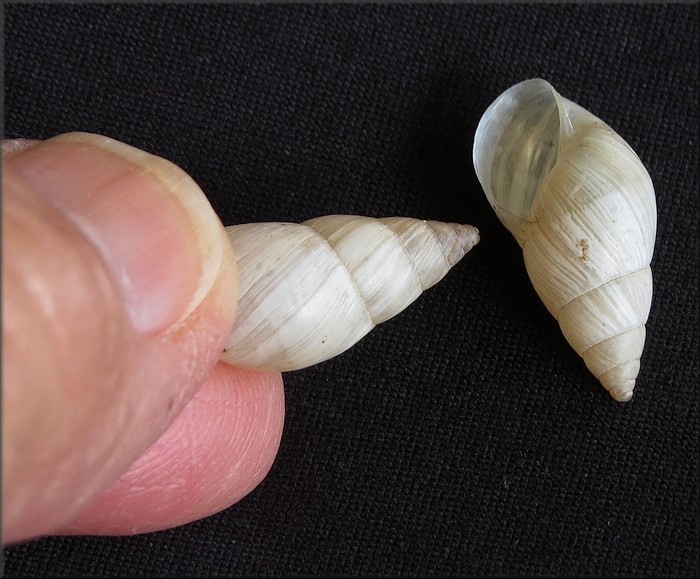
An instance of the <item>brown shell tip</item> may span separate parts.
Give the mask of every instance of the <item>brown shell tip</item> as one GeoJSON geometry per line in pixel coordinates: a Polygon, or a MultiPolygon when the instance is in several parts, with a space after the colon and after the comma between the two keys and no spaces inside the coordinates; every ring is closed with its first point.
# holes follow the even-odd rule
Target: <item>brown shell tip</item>
{"type": "Polygon", "coordinates": [[[454,223],[434,221],[427,221],[427,223],[433,230],[444,249],[446,257],[451,267],[460,261],[464,256],[468,252],[479,242],[480,238],[478,229],[473,226],[454,223]]]}

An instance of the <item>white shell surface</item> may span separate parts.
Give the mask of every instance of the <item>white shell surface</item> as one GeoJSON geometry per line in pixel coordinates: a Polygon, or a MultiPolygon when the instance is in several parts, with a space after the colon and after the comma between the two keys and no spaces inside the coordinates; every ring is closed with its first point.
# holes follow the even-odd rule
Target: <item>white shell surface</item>
{"type": "Polygon", "coordinates": [[[613,397],[622,402],[631,399],[646,334],[644,327],[652,300],[651,260],[656,234],[656,203],[653,185],[646,169],[629,145],[605,123],[575,103],[560,96],[548,82],[534,78],[515,85],[499,96],[483,115],[475,135],[473,161],[478,178],[494,211],[522,247],[529,278],[549,312],[557,318],[566,338],[613,397]]]}
{"type": "Polygon", "coordinates": [[[226,227],[237,258],[239,274],[240,299],[236,322],[221,360],[243,367],[287,371],[304,368],[336,356],[351,347],[377,324],[396,315],[416,299],[424,290],[438,282],[479,240],[478,232],[474,227],[400,217],[380,219],[358,216],[330,215],[309,220],[301,224],[287,223],[255,223],[226,227]]]}

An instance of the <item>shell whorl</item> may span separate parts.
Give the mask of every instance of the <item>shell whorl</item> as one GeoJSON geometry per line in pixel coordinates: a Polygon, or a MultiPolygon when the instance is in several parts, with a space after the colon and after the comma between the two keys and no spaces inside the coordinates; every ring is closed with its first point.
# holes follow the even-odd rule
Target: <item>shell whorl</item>
{"type": "Polygon", "coordinates": [[[479,240],[478,230],[472,226],[400,217],[378,219],[351,215],[329,215],[308,220],[303,223],[251,223],[226,227],[227,233],[236,253],[239,273],[240,297],[235,325],[221,359],[237,366],[269,370],[288,371],[304,368],[336,356],[355,344],[376,325],[398,314],[417,298],[423,291],[438,282],[479,240]]]}
{"type": "Polygon", "coordinates": [[[610,127],[582,107],[560,96],[548,82],[533,78],[511,87],[496,99],[482,117],[475,135],[473,157],[476,172],[493,210],[522,247],[527,273],[547,309],[559,322],[564,336],[615,400],[624,401],[631,399],[645,339],[645,326],[652,300],[652,281],[650,265],[656,234],[656,203],[653,185],[646,169],[631,147],[610,127]]]}

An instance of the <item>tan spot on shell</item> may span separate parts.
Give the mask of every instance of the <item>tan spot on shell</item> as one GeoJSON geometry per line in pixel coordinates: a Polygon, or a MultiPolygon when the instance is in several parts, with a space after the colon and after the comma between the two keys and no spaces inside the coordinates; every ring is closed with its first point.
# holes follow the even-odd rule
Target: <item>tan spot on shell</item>
{"type": "Polygon", "coordinates": [[[582,239],[576,244],[581,251],[579,258],[580,260],[585,262],[589,261],[589,257],[588,253],[590,248],[587,239],[582,239]]]}

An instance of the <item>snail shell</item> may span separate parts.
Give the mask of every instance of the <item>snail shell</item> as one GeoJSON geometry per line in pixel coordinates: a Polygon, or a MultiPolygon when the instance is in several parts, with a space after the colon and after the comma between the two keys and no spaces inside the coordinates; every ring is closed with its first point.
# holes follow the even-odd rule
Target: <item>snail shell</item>
{"type": "Polygon", "coordinates": [[[309,220],[302,223],[253,223],[231,226],[226,229],[237,256],[240,285],[240,296],[236,322],[221,359],[234,365],[251,368],[284,371],[300,369],[326,360],[347,350],[378,324],[400,313],[425,290],[438,282],[479,240],[478,230],[471,226],[399,217],[377,219],[350,215],[330,215],[309,220]]]}
{"type": "Polygon", "coordinates": [[[559,321],[563,335],[616,401],[630,400],[640,365],[652,295],[651,259],[656,235],[656,199],[651,178],[633,149],[610,127],[582,107],[560,96],[547,81],[531,78],[512,87],[499,96],[483,114],[475,134],[473,158],[476,173],[490,203],[499,218],[521,246],[528,275],[548,311],[559,321]]]}

